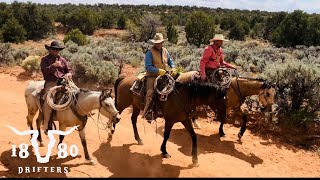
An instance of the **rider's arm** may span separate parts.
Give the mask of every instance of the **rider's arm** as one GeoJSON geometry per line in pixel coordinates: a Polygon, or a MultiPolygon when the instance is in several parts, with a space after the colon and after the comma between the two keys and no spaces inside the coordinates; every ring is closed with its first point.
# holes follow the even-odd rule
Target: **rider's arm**
{"type": "Polygon", "coordinates": [[[49,65],[49,59],[48,59],[45,57],[44,56],[41,60],[40,67],[41,67],[41,71],[43,74],[43,76],[47,76],[51,74],[55,74],[54,73],[56,69],[53,64],[49,65]]]}
{"type": "Polygon", "coordinates": [[[60,57],[60,59],[64,64],[64,69],[66,73],[71,73],[73,76],[73,72],[71,67],[69,63],[62,57],[60,57]]]}
{"type": "Polygon", "coordinates": [[[212,54],[212,48],[209,48],[209,46],[207,46],[204,51],[202,58],[200,62],[199,69],[200,67],[201,76],[205,76],[206,75],[205,72],[205,67],[206,65],[209,61],[209,59],[212,54]]]}
{"type": "Polygon", "coordinates": [[[169,52],[167,52],[168,65],[172,68],[175,68],[175,65],[171,57],[169,52]]]}
{"type": "Polygon", "coordinates": [[[228,63],[225,61],[224,60],[224,54],[222,49],[220,48],[221,53],[220,60],[220,64],[226,67],[227,68],[234,68],[234,66],[232,64],[228,63]]]}
{"type": "Polygon", "coordinates": [[[151,51],[148,50],[146,53],[145,60],[145,68],[147,72],[158,73],[159,69],[158,71],[158,68],[154,67],[152,61],[152,55],[151,51]]]}

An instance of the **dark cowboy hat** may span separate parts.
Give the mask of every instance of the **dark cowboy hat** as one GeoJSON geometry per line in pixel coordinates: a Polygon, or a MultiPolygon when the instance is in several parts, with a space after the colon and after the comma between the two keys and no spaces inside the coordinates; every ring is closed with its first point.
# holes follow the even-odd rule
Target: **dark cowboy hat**
{"type": "Polygon", "coordinates": [[[65,48],[61,46],[60,45],[58,41],[52,41],[50,45],[49,47],[49,45],[45,45],[45,47],[48,51],[50,48],[60,49],[61,50],[65,48]]]}

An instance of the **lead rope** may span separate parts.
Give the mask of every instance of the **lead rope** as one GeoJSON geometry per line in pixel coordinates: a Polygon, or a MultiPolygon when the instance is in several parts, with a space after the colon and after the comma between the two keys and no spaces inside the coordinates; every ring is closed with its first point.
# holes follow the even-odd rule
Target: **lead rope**
{"type": "MultiPolygon", "coordinates": [[[[108,129],[108,125],[102,122],[102,120],[101,121],[99,120],[103,118],[100,118],[100,108],[98,114],[98,118],[97,123],[93,117],[91,112],[88,113],[89,117],[92,119],[96,126],[98,130],[99,141],[102,142],[101,139],[100,134],[100,130],[106,130],[108,134],[111,133],[108,129]],[[99,123],[103,125],[104,127],[104,129],[100,128],[98,124],[99,124],[99,123]]],[[[78,104],[79,108],[84,112],[85,112],[78,102],[78,101],[75,97],[76,104],[78,104]]]]}

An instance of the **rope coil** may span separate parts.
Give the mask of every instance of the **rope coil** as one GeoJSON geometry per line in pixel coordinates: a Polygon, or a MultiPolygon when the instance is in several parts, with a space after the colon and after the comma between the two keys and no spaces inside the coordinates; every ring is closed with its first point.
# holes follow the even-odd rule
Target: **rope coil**
{"type": "Polygon", "coordinates": [[[173,91],[175,86],[175,82],[174,78],[170,75],[168,74],[166,74],[163,76],[158,76],[156,79],[154,83],[154,88],[158,94],[165,96],[169,94],[173,91]],[[159,90],[157,86],[158,82],[158,80],[161,78],[165,78],[163,77],[165,76],[167,77],[169,82],[166,85],[162,90],[159,90]]]}
{"type": "Polygon", "coordinates": [[[226,88],[230,86],[231,82],[231,78],[232,78],[230,70],[226,68],[218,68],[214,70],[211,75],[210,81],[213,83],[218,85],[222,87],[226,87],[226,88]],[[219,76],[221,77],[218,77],[219,76]]]}
{"type": "Polygon", "coordinates": [[[61,85],[50,88],[48,92],[47,91],[46,100],[48,105],[53,109],[57,111],[62,111],[67,109],[71,106],[72,102],[76,99],[75,97],[76,93],[80,90],[75,84],[72,80],[71,78],[64,78],[66,82],[66,84],[65,85],[61,85]],[[66,90],[62,97],[57,104],[54,103],[55,95],[58,89],[62,88],[63,86],[66,90]],[[65,103],[61,104],[63,102],[60,102],[64,100],[67,99],[65,103]]]}

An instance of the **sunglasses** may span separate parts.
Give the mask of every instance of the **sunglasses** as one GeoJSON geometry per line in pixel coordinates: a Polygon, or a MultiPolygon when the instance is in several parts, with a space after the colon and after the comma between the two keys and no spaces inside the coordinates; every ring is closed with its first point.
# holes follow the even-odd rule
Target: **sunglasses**
{"type": "Polygon", "coordinates": [[[51,50],[56,51],[61,51],[61,49],[57,48],[51,48],[51,50]]]}

